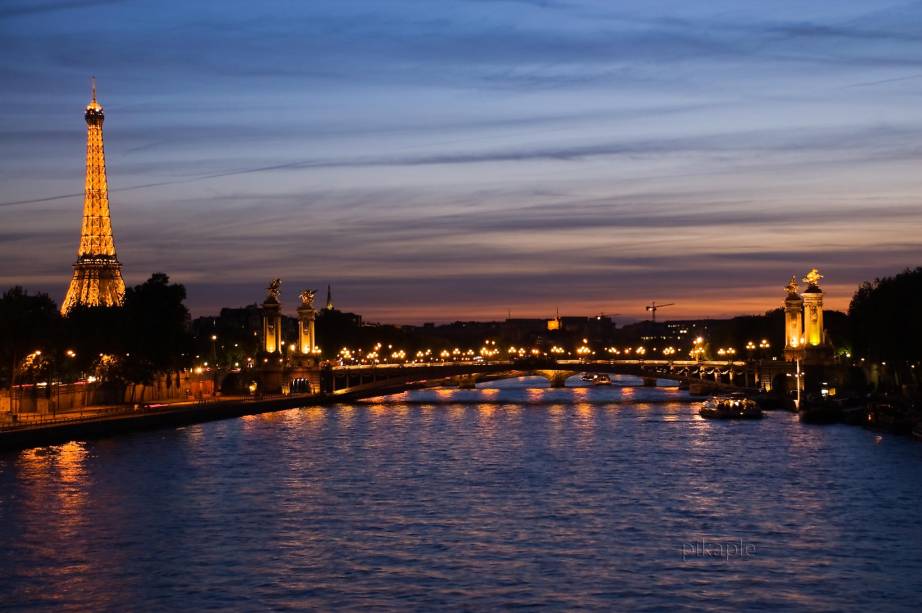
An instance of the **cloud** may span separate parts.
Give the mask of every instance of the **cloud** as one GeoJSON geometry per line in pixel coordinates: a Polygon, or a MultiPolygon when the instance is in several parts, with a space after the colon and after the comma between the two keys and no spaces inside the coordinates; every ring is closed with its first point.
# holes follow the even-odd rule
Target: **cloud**
{"type": "Polygon", "coordinates": [[[43,2],[7,4],[0,53],[13,61],[0,63],[3,107],[17,111],[0,134],[0,217],[5,235],[0,254],[13,264],[3,280],[63,291],[79,230],[83,124],[87,75],[100,75],[107,113],[107,154],[116,240],[131,283],[159,269],[188,284],[195,312],[258,299],[265,279],[276,274],[315,285],[334,280],[351,308],[383,316],[454,318],[438,302],[464,305],[463,313],[536,312],[558,301],[574,309],[630,308],[658,296],[675,296],[694,315],[776,303],[777,284],[810,261],[825,266],[836,283],[853,283],[915,263],[919,213],[917,79],[922,47],[912,28],[922,14],[919,3],[895,5],[715,2],[457,1],[438,3],[416,0],[291,3],[183,3],[169,0],[158,3],[43,2]]]}
{"type": "Polygon", "coordinates": [[[0,19],[7,19],[21,16],[55,12],[88,9],[106,5],[117,4],[124,2],[126,0],[79,0],[44,2],[40,2],[35,0],[30,0],[29,2],[21,3],[10,2],[0,9],[0,19]]]}

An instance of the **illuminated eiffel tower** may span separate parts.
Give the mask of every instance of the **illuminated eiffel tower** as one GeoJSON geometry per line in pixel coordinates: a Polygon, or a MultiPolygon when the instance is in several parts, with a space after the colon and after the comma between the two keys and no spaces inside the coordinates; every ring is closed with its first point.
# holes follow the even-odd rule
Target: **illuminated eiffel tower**
{"type": "Polygon", "coordinates": [[[125,291],[125,285],[120,272],[121,265],[117,258],[111,226],[102,128],[104,120],[103,108],[96,100],[95,77],[92,83],[92,101],[86,106],[87,141],[85,191],[81,237],[72,279],[60,311],[65,314],[77,305],[100,306],[113,306],[121,304],[125,291]]]}

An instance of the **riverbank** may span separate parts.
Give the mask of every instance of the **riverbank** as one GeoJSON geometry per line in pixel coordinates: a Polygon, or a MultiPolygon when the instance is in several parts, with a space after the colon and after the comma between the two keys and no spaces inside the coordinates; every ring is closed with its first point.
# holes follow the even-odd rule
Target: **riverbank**
{"type": "Polygon", "coordinates": [[[274,411],[312,404],[323,404],[330,401],[329,397],[313,394],[294,395],[254,399],[248,398],[237,398],[194,403],[182,403],[134,409],[126,407],[119,407],[74,419],[58,418],[53,421],[37,422],[0,430],[0,451],[15,450],[62,443],[77,439],[97,438],[138,431],[182,426],[216,420],[274,411]]]}

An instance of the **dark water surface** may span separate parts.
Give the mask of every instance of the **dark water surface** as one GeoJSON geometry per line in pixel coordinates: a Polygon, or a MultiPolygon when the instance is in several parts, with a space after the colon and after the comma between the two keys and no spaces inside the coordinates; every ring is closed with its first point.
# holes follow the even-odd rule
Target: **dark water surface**
{"type": "Polygon", "coordinates": [[[922,599],[922,443],[845,426],[807,427],[789,413],[771,413],[760,422],[704,422],[682,391],[635,388],[535,389],[529,380],[502,390],[428,390],[384,402],[296,410],[0,455],[0,604],[89,610],[352,608],[375,606],[390,609],[491,609],[504,606],[633,610],[918,610],[922,599]]]}

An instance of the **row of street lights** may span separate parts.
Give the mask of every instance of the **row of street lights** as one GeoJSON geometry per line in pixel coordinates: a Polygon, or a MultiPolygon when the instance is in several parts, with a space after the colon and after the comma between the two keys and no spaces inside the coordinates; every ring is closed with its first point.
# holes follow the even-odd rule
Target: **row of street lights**
{"type": "MultiPolygon", "coordinates": [[[[469,361],[478,359],[487,360],[497,359],[502,353],[495,340],[486,340],[479,350],[455,348],[451,350],[446,349],[436,353],[429,349],[423,349],[416,351],[413,358],[403,349],[395,348],[388,343],[386,350],[381,342],[377,343],[369,350],[343,348],[336,357],[342,362],[377,364],[388,360],[392,363],[426,363],[434,361],[469,361]]],[[[554,345],[546,350],[535,347],[530,348],[511,346],[506,351],[508,358],[538,357],[542,356],[561,357],[565,355],[574,355],[583,360],[587,360],[598,353],[590,347],[588,339],[584,338],[581,344],[571,352],[558,345],[554,345]]],[[[643,357],[648,354],[648,349],[642,345],[635,347],[628,346],[621,348],[612,346],[605,349],[610,356],[634,356],[643,357]]],[[[700,361],[707,353],[704,337],[697,337],[693,342],[689,354],[691,358],[700,361]]],[[[749,340],[744,347],[751,354],[757,350],[768,350],[771,344],[765,338],[758,343],[749,340]]],[[[716,352],[719,358],[733,360],[738,352],[734,347],[721,347],[716,352]]],[[[658,351],[665,357],[670,359],[680,352],[675,346],[668,346],[658,351]]],[[[213,333],[210,337],[212,344],[212,360],[217,363],[217,335],[213,333]]],[[[295,344],[282,342],[279,349],[284,357],[286,347],[294,349],[295,344]]],[[[249,367],[253,367],[253,359],[248,357],[246,361],[249,367]]],[[[235,362],[234,367],[239,369],[239,362],[235,362]]],[[[204,362],[203,366],[208,367],[208,362],[204,362]]]]}

